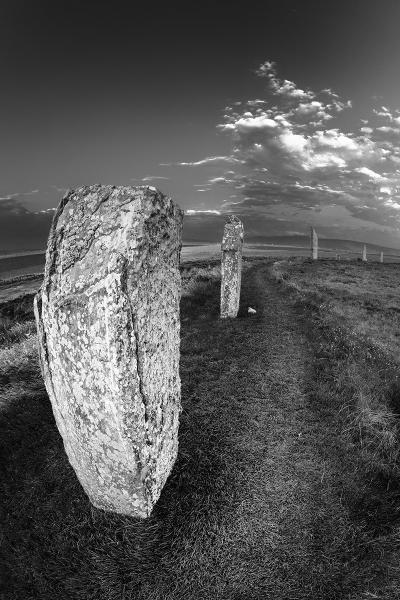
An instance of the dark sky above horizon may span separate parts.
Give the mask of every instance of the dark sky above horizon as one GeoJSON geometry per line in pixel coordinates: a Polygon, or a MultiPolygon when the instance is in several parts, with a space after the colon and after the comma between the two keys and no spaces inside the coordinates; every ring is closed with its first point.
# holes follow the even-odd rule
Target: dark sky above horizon
{"type": "Polygon", "coordinates": [[[400,3],[396,0],[351,0],[332,3],[310,0],[256,1],[239,7],[223,2],[146,4],[138,7],[135,2],[11,1],[0,5],[0,75],[2,86],[0,119],[2,176],[0,182],[0,250],[13,244],[14,248],[41,247],[47,235],[51,212],[41,212],[56,206],[66,189],[85,184],[154,185],[174,197],[185,211],[185,239],[217,241],[227,214],[234,212],[243,218],[249,235],[307,234],[310,224],[318,228],[321,236],[361,240],[400,247],[400,79],[398,75],[400,59],[400,3]]]}

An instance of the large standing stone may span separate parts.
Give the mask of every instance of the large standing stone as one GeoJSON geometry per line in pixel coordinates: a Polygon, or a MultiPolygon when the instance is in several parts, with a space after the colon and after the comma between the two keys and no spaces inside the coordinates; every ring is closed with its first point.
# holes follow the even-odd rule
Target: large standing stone
{"type": "Polygon", "coordinates": [[[312,226],[311,229],[311,239],[312,259],[317,261],[318,257],[318,236],[314,228],[312,226]]]}
{"type": "Polygon", "coordinates": [[[367,262],[367,248],[365,244],[363,245],[362,256],[362,260],[363,262],[367,262]]]}
{"type": "Polygon", "coordinates": [[[243,224],[237,217],[231,216],[225,225],[221,248],[222,252],[221,269],[221,318],[236,317],[239,309],[241,282],[242,258],[243,232],[243,224]]]}
{"type": "Polygon", "coordinates": [[[42,372],[68,458],[93,505],[104,510],[140,517],[149,516],[171,470],[177,455],[180,396],[179,360],[180,336],[179,310],[180,294],[179,265],[183,212],[169,199],[152,187],[121,187],[94,185],[69,192],[62,200],[55,215],[49,236],[43,285],[35,299],[35,313],[39,337],[39,348],[42,372]]]}

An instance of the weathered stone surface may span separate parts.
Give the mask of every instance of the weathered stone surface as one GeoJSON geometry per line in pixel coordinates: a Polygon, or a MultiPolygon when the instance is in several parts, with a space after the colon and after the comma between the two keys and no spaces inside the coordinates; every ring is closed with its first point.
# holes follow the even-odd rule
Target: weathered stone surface
{"type": "Polygon", "coordinates": [[[311,227],[311,239],[312,259],[317,261],[318,257],[318,236],[314,228],[311,227]]]}
{"type": "Polygon", "coordinates": [[[243,224],[237,217],[231,216],[225,226],[221,248],[222,252],[221,269],[221,318],[236,318],[239,309],[241,282],[242,258],[243,232],[243,224]]]}
{"type": "Polygon", "coordinates": [[[367,262],[367,249],[365,244],[363,247],[362,256],[362,260],[363,262],[367,262]]]}
{"type": "Polygon", "coordinates": [[[180,396],[179,360],[180,338],[179,310],[180,292],[179,265],[183,212],[153,187],[121,187],[94,185],[69,192],[62,200],[55,215],[49,236],[43,285],[35,299],[35,313],[39,337],[39,348],[42,372],[68,458],[93,505],[104,510],[140,517],[148,517],[159,496],[177,456],[180,396]]]}

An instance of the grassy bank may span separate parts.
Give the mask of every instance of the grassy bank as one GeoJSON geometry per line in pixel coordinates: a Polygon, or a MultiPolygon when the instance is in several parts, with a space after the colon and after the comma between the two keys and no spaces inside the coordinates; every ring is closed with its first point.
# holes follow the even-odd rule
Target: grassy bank
{"type": "Polygon", "coordinates": [[[398,563],[400,547],[400,363],[400,298],[399,294],[400,272],[398,265],[353,263],[293,259],[275,262],[270,271],[276,280],[296,293],[298,303],[308,314],[308,338],[313,348],[316,389],[316,396],[339,403],[340,428],[347,440],[347,445],[353,456],[354,483],[348,499],[354,515],[369,532],[372,547],[379,548],[386,561],[386,573],[391,582],[382,586],[375,598],[400,598],[398,563]]]}
{"type": "Polygon", "coordinates": [[[367,264],[358,262],[345,264],[332,261],[291,260],[276,262],[272,268],[275,278],[298,292],[298,301],[309,310],[310,326],[320,379],[325,375],[334,386],[335,392],[343,397],[343,410],[348,412],[349,431],[358,442],[365,457],[365,467],[368,472],[390,478],[399,476],[399,428],[398,417],[400,413],[400,299],[398,292],[400,281],[400,271],[397,265],[367,264]]]}

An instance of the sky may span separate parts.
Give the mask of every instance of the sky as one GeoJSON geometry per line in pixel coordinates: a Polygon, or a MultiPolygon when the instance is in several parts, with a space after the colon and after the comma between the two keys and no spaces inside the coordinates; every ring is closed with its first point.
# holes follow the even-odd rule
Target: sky
{"type": "Polygon", "coordinates": [[[6,0],[0,4],[0,136],[0,250],[44,249],[53,212],[67,189],[98,183],[118,185],[152,185],[169,195],[185,210],[183,238],[186,242],[219,242],[227,215],[236,214],[243,220],[247,239],[267,240],[272,235],[307,235],[313,225],[321,237],[350,239],[400,248],[400,38],[398,34],[400,3],[396,0],[356,0],[338,1],[290,0],[254,2],[236,6],[231,2],[165,3],[161,9],[154,3],[84,1],[6,0]]]}

